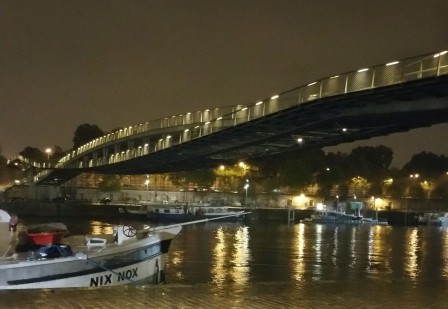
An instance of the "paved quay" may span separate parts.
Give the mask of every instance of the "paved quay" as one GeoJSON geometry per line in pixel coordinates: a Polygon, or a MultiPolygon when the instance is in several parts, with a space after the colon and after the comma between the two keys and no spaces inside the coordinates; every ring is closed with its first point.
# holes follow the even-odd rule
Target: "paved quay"
{"type": "Polygon", "coordinates": [[[16,309],[31,308],[41,309],[46,308],[105,308],[109,309],[154,308],[270,308],[422,308],[447,308],[448,300],[448,282],[429,282],[421,287],[416,286],[409,282],[391,282],[387,283],[358,281],[342,282],[320,282],[313,283],[307,282],[303,286],[284,283],[249,284],[239,287],[231,284],[223,286],[208,284],[183,285],[169,284],[155,286],[149,285],[130,285],[118,287],[95,289],[63,289],[41,290],[0,291],[0,308],[16,309]]]}

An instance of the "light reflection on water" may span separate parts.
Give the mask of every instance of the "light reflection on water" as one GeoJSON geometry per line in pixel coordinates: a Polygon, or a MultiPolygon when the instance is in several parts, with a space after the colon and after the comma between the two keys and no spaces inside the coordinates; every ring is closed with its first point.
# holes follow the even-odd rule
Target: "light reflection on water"
{"type": "Polygon", "coordinates": [[[417,229],[413,229],[408,232],[408,244],[406,247],[406,254],[405,252],[406,259],[405,264],[406,269],[405,270],[409,277],[409,278],[414,280],[418,277],[419,273],[419,269],[418,267],[419,263],[418,256],[418,252],[421,246],[419,242],[418,231],[417,229]]]}
{"type": "MultiPolygon", "coordinates": [[[[167,283],[191,284],[196,283],[212,283],[218,288],[226,288],[230,285],[237,290],[245,289],[251,282],[264,283],[287,282],[301,285],[316,281],[367,280],[377,280],[389,282],[398,280],[424,284],[429,280],[448,280],[448,233],[446,228],[428,227],[405,227],[299,224],[260,223],[254,222],[249,224],[208,222],[184,227],[182,231],[172,242],[166,267],[166,277],[167,283]]],[[[66,223],[71,234],[112,235],[115,222],[84,220],[66,223]]],[[[134,222],[137,226],[142,226],[143,222],[134,222]]]]}
{"type": "Polygon", "coordinates": [[[88,234],[95,235],[112,235],[113,233],[113,225],[111,224],[106,224],[100,221],[90,221],[89,226],[90,224],[90,230],[88,234]]]}

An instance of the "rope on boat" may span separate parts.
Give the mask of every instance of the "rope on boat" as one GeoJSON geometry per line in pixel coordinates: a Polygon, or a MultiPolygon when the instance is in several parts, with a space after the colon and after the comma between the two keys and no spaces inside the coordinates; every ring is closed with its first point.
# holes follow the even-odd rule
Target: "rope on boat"
{"type": "Polygon", "coordinates": [[[86,255],[85,260],[88,262],[90,262],[98,267],[102,268],[102,269],[110,272],[122,278],[127,280],[132,283],[133,283],[137,282],[127,277],[121,275],[115,271],[106,267],[95,261],[91,259],[86,255]]]}
{"type": "MultiPolygon", "coordinates": [[[[9,246],[2,256],[1,257],[1,258],[5,258],[9,251],[11,250],[12,246],[13,245],[9,245],[9,246]]],[[[12,257],[8,257],[6,258],[10,258],[12,257]]]]}
{"type": "MultiPolygon", "coordinates": [[[[152,232],[164,230],[164,229],[168,229],[174,227],[194,224],[223,219],[226,218],[238,216],[241,216],[252,213],[250,212],[246,212],[242,211],[244,212],[239,212],[234,214],[216,217],[214,218],[209,218],[198,220],[185,222],[166,226],[162,226],[151,228],[148,230],[152,232]]],[[[120,276],[120,274],[113,270],[106,267],[95,261],[91,259],[86,255],[82,255],[84,256],[78,256],[78,258],[83,259],[97,266],[118,276],[120,276]]],[[[129,278],[121,276],[122,277],[132,283],[137,282],[129,278]]]]}
{"type": "Polygon", "coordinates": [[[149,231],[153,232],[154,231],[158,231],[168,229],[174,227],[188,225],[199,223],[202,223],[210,221],[223,219],[225,218],[242,216],[248,214],[252,213],[250,212],[246,212],[242,211],[244,212],[238,212],[234,214],[221,216],[212,218],[209,218],[192,221],[184,222],[171,225],[154,227],[149,229],[149,231]]]}

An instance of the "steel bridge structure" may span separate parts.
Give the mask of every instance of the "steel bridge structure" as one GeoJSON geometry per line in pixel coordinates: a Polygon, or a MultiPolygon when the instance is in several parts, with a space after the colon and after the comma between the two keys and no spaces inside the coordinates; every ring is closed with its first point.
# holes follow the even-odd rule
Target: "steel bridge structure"
{"type": "Polygon", "coordinates": [[[76,149],[70,151],[54,165],[30,162],[18,157],[10,160],[21,160],[42,170],[32,178],[35,184],[59,185],[82,173],[88,172],[125,175],[162,173],[213,167],[225,164],[232,164],[240,160],[249,160],[302,149],[324,147],[374,137],[447,122],[448,118],[448,51],[443,51],[363,68],[358,70],[323,78],[250,104],[214,108],[172,116],[131,126],[98,138],[76,149]]]}

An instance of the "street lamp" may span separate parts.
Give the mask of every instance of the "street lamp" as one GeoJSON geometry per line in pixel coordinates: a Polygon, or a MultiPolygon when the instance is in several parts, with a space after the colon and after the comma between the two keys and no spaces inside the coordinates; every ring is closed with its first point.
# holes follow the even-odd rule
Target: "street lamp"
{"type": "Polygon", "coordinates": [[[245,207],[247,207],[247,201],[248,191],[249,185],[249,181],[250,180],[246,179],[246,183],[244,187],[245,191],[245,207]]]}
{"type": "Polygon", "coordinates": [[[373,208],[375,215],[375,219],[377,223],[378,221],[378,212],[376,206],[376,200],[375,196],[372,196],[371,198],[373,202],[373,208]]]}
{"type": "Polygon", "coordinates": [[[47,159],[49,162],[50,155],[52,151],[52,149],[50,148],[46,148],[45,152],[47,153],[47,159]]]}
{"type": "Polygon", "coordinates": [[[145,183],[146,187],[147,195],[147,201],[148,199],[148,192],[150,180],[147,178],[144,183],[145,183]]]}

